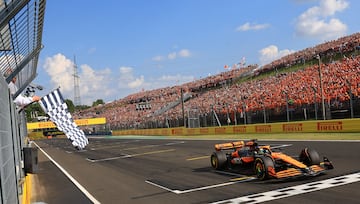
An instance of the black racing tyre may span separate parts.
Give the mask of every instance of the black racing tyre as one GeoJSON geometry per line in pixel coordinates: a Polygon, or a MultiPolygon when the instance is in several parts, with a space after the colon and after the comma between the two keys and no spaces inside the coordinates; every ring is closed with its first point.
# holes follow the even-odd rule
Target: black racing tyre
{"type": "Polygon", "coordinates": [[[320,163],[320,158],[319,154],[315,150],[307,148],[304,148],[301,152],[299,158],[299,160],[303,163],[308,166],[315,165],[319,165],[320,163]]]}
{"type": "Polygon", "coordinates": [[[227,160],[226,153],[220,151],[218,152],[213,152],[211,156],[211,166],[215,169],[219,170],[224,169],[224,168],[226,165],[227,160]]]}
{"type": "Polygon", "coordinates": [[[254,169],[256,177],[260,180],[265,180],[270,178],[271,177],[269,174],[269,167],[273,169],[274,169],[274,161],[268,156],[263,156],[255,159],[254,165],[254,169]]]}

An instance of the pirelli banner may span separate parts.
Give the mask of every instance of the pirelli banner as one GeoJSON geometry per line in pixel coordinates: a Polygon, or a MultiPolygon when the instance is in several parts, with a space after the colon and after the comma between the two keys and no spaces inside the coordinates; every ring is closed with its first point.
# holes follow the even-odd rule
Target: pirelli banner
{"type": "Polygon", "coordinates": [[[183,135],[212,135],[235,134],[245,134],[250,133],[254,134],[269,133],[314,133],[327,132],[331,133],[344,132],[360,132],[360,119],[346,119],[342,120],[325,120],[309,121],[305,121],[282,123],[257,124],[245,125],[228,126],[214,127],[192,128],[183,128],[185,127],[173,128],[150,129],[134,130],[136,129],[121,131],[113,131],[113,135],[161,135],[163,136],[168,135],[172,136],[183,135]]]}
{"type": "MultiPolygon", "coordinates": [[[[106,118],[90,118],[88,119],[76,119],[75,122],[78,126],[97,125],[106,124],[106,118]]],[[[51,121],[48,121],[44,122],[37,122],[27,123],[27,128],[28,130],[35,129],[39,129],[54,128],[56,127],[55,123],[54,123],[51,121]]]]}
{"type": "MultiPolygon", "coordinates": [[[[217,127],[207,128],[198,132],[201,134],[208,132],[207,134],[235,134],[258,133],[305,133],[336,132],[360,132],[360,119],[346,119],[344,120],[334,120],[308,121],[294,122],[282,123],[260,124],[246,125],[217,127]]],[[[194,130],[191,131],[194,132],[194,130]]]]}

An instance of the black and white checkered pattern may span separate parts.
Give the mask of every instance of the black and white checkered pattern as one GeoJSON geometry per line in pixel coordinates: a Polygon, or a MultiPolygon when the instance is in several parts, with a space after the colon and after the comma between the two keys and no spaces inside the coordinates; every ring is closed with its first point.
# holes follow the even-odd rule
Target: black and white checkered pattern
{"type": "Polygon", "coordinates": [[[236,204],[243,203],[252,204],[266,202],[297,195],[321,190],[357,182],[360,182],[360,172],[355,173],[342,176],[332,178],[324,180],[317,181],[289,187],[274,190],[256,194],[252,194],[240,197],[227,200],[224,200],[212,203],[213,204],[236,204]]]}
{"type": "Polygon", "coordinates": [[[42,98],[39,103],[43,110],[48,114],[50,118],[56,125],[59,130],[63,132],[76,148],[80,148],[82,149],[88,144],[88,140],[83,131],[77,126],[68,110],[68,108],[58,88],[52,92],[42,98]]]}

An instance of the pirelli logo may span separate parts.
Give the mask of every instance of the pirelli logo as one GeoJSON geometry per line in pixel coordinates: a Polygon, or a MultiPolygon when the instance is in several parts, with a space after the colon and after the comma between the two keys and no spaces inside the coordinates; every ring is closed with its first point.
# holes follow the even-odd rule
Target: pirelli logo
{"type": "Polygon", "coordinates": [[[317,130],[320,131],[342,131],[343,129],[343,125],[341,121],[337,122],[318,122],[317,125],[317,130]]]}
{"type": "Polygon", "coordinates": [[[90,122],[86,119],[83,119],[79,120],[75,120],[76,124],[79,125],[88,125],[89,123],[90,122]]]}
{"type": "Polygon", "coordinates": [[[255,127],[255,132],[258,133],[270,133],[271,131],[271,125],[258,125],[256,126],[255,127]]]}
{"type": "Polygon", "coordinates": [[[178,135],[182,135],[183,134],[183,130],[181,129],[173,129],[172,132],[172,134],[178,135]]]}
{"type": "Polygon", "coordinates": [[[187,129],[187,133],[191,135],[195,134],[195,129],[187,129]]]}
{"type": "Polygon", "coordinates": [[[40,123],[40,122],[36,124],[38,124],[38,128],[40,129],[47,128],[53,128],[57,126],[52,122],[44,122],[40,123]]]}
{"type": "Polygon", "coordinates": [[[246,126],[240,126],[236,127],[233,127],[233,132],[236,133],[246,133],[246,126]]]}
{"type": "Polygon", "coordinates": [[[220,127],[222,128],[215,128],[215,133],[217,134],[221,134],[226,133],[226,128],[220,127]]]}
{"type": "Polygon", "coordinates": [[[284,132],[302,132],[303,130],[303,124],[301,123],[297,123],[295,124],[284,124],[282,125],[283,131],[284,132]]]}
{"type": "Polygon", "coordinates": [[[209,129],[207,128],[200,128],[200,133],[203,134],[208,134],[209,133],[209,129]]]}

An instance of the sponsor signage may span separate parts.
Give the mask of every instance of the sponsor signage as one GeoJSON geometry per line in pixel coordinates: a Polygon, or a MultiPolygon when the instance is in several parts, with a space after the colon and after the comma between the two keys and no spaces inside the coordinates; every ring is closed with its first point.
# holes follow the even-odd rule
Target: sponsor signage
{"type": "Polygon", "coordinates": [[[200,134],[209,134],[209,129],[207,128],[200,128],[200,134]]]}
{"type": "Polygon", "coordinates": [[[327,131],[325,132],[332,131],[336,132],[338,131],[342,131],[343,129],[343,125],[341,121],[337,121],[339,122],[318,122],[317,125],[317,130],[322,132],[323,131],[327,131]]]}
{"type": "Polygon", "coordinates": [[[271,125],[256,125],[255,128],[255,132],[258,133],[271,133],[271,125]]]}
{"type": "Polygon", "coordinates": [[[282,127],[283,132],[302,132],[303,130],[303,124],[301,123],[296,123],[292,124],[283,124],[282,127]]]}
{"type": "Polygon", "coordinates": [[[234,126],[233,128],[233,132],[236,133],[246,133],[246,126],[234,126]]]}
{"type": "MultiPolygon", "coordinates": [[[[75,123],[79,126],[93,125],[106,124],[106,118],[92,118],[88,119],[79,119],[75,120],[75,123]]],[[[27,123],[27,129],[41,129],[52,128],[56,128],[56,124],[51,121],[47,121],[45,122],[39,122],[27,123]]]]}
{"type": "Polygon", "coordinates": [[[225,134],[226,132],[226,128],[222,127],[218,127],[220,128],[215,128],[215,134],[225,134]]]}

